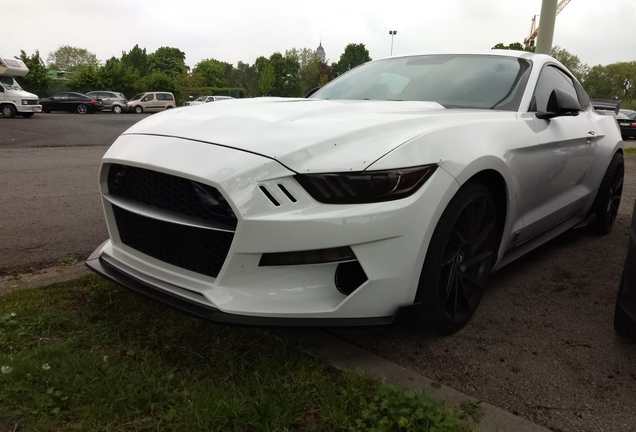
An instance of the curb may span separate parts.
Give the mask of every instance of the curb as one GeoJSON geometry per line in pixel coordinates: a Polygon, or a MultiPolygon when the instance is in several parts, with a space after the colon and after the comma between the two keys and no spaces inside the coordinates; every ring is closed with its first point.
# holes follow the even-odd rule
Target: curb
{"type": "Polygon", "coordinates": [[[378,379],[386,383],[405,388],[418,392],[426,388],[434,388],[433,398],[443,402],[450,407],[457,407],[468,404],[474,404],[480,406],[483,410],[483,415],[476,425],[476,432],[549,432],[549,430],[499,408],[447,387],[396,364],[366,351],[325,332],[313,330],[292,329],[280,331],[280,334],[300,343],[302,349],[311,355],[318,357],[329,363],[338,369],[348,371],[361,371],[373,378],[378,379]]]}
{"type": "Polygon", "coordinates": [[[30,288],[48,285],[55,283],[68,281],[79,277],[89,273],[89,270],[85,266],[84,262],[80,262],[75,264],[64,266],[56,266],[48,267],[28,272],[23,272],[12,275],[0,276],[0,296],[12,290],[30,288]]]}

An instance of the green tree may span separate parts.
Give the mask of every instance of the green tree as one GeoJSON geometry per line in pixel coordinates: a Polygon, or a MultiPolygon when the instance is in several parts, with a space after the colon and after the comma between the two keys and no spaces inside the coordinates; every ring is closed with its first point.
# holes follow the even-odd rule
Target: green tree
{"type": "Polygon", "coordinates": [[[178,90],[178,86],[179,76],[169,75],[164,72],[154,71],[149,75],[142,80],[143,86],[144,91],[158,91],[175,92],[178,90]]]}
{"type": "Polygon", "coordinates": [[[144,76],[147,74],[148,66],[148,56],[145,48],[142,49],[136,44],[128,53],[124,51],[122,53],[121,61],[124,66],[131,67],[137,70],[140,76],[144,76]]]}
{"type": "Polygon", "coordinates": [[[372,60],[364,44],[360,43],[356,44],[351,43],[347,45],[338,62],[332,65],[333,70],[336,75],[340,75],[355,67],[372,60]]]}
{"type": "Polygon", "coordinates": [[[103,88],[106,89],[121,92],[130,97],[134,94],[142,90],[140,84],[140,75],[137,69],[131,66],[127,66],[119,59],[112,57],[111,59],[107,60],[104,66],[99,69],[99,80],[103,88]]]}
{"type": "Polygon", "coordinates": [[[524,51],[531,52],[535,52],[535,47],[533,46],[525,46],[519,42],[515,42],[507,45],[502,44],[504,43],[499,43],[495,45],[492,49],[509,50],[524,51]]]}
{"type": "Polygon", "coordinates": [[[321,62],[315,51],[315,50],[309,48],[299,49],[293,49],[286,51],[285,57],[296,61],[299,65],[299,73],[300,95],[304,95],[313,88],[319,85],[321,74],[320,65],[321,67],[321,62]]]}
{"type": "Polygon", "coordinates": [[[82,65],[96,65],[99,63],[97,59],[96,55],[83,48],[74,47],[67,45],[63,45],[56,50],[50,53],[47,58],[47,63],[50,69],[72,71],[82,65]]]}
{"type": "Polygon", "coordinates": [[[169,47],[160,47],[153,53],[148,56],[148,73],[155,72],[161,72],[170,76],[180,75],[186,69],[185,60],[185,53],[177,48],[169,47]]]}
{"type": "Polygon", "coordinates": [[[77,66],[71,74],[67,85],[70,90],[84,93],[100,89],[101,87],[100,76],[98,66],[94,64],[83,64],[78,66],[77,66]]]}
{"type": "Polygon", "coordinates": [[[238,87],[246,89],[248,97],[253,97],[257,95],[259,91],[258,74],[257,69],[255,64],[250,66],[249,64],[239,61],[236,68],[232,70],[228,78],[229,86],[232,87],[238,87]]]}
{"type": "Polygon", "coordinates": [[[29,69],[29,74],[19,79],[21,86],[27,91],[34,93],[39,96],[43,97],[47,95],[47,91],[50,80],[47,70],[41,57],[40,56],[39,51],[36,50],[34,54],[29,57],[24,50],[21,50],[20,58],[29,69]]]}
{"type": "Polygon", "coordinates": [[[275,82],[276,78],[274,68],[272,64],[268,62],[267,64],[263,65],[258,78],[258,84],[262,95],[267,95],[271,92],[274,87],[275,82]]]}
{"type": "Polygon", "coordinates": [[[224,87],[228,85],[228,81],[225,76],[226,72],[226,63],[221,62],[214,59],[205,59],[195,65],[193,70],[193,74],[197,74],[202,77],[204,86],[213,87],[224,87]]]}
{"type": "Polygon", "coordinates": [[[630,62],[621,62],[612,64],[605,66],[599,65],[592,67],[586,75],[583,85],[590,97],[602,99],[619,99],[623,101],[623,106],[629,106],[636,101],[636,61],[630,62]]]}
{"type": "Polygon", "coordinates": [[[274,69],[275,82],[271,93],[276,96],[287,97],[296,97],[300,96],[300,79],[299,74],[300,66],[296,58],[283,56],[281,53],[276,52],[270,56],[270,63],[274,69]]]}
{"type": "Polygon", "coordinates": [[[554,46],[551,52],[551,56],[563,64],[578,80],[582,82],[590,68],[587,65],[582,63],[579,57],[571,53],[565,49],[558,46],[554,46]]]}

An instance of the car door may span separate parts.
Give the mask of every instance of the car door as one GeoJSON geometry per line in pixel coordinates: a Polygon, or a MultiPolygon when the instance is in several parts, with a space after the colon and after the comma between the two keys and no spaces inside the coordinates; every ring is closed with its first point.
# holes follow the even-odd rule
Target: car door
{"type": "Polygon", "coordinates": [[[65,104],[69,97],[69,93],[57,93],[59,94],[55,94],[51,99],[51,102],[49,107],[47,108],[52,111],[56,111],[65,110],[66,108],[65,104]]]}
{"type": "Polygon", "coordinates": [[[156,98],[154,93],[147,93],[141,100],[141,104],[144,110],[145,111],[149,112],[153,112],[157,110],[157,103],[156,98]]]}
{"type": "Polygon", "coordinates": [[[558,89],[566,91],[585,104],[590,102],[579,97],[572,77],[555,65],[545,65],[541,72],[534,92],[533,101],[528,114],[532,116],[538,138],[538,145],[528,149],[522,157],[524,168],[517,171],[520,190],[519,197],[519,207],[524,219],[524,228],[518,238],[519,242],[539,233],[580,212],[585,205],[585,198],[591,191],[586,178],[592,167],[598,151],[596,131],[585,111],[592,108],[587,106],[575,115],[557,117],[549,119],[538,119],[535,112],[547,110],[548,100],[553,90],[558,89]]]}
{"type": "Polygon", "coordinates": [[[107,92],[98,92],[97,94],[97,98],[102,100],[103,104],[104,104],[104,108],[108,110],[112,108],[112,105],[115,98],[113,93],[107,92]]]}

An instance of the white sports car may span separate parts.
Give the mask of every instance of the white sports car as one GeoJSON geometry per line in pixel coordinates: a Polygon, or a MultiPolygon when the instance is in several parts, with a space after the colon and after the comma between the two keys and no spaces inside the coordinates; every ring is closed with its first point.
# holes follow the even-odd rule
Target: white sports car
{"type": "Polygon", "coordinates": [[[159,113],[134,125],[115,142],[103,158],[99,183],[110,237],[86,262],[91,269],[129,288],[202,317],[223,322],[262,325],[365,325],[390,323],[402,313],[440,333],[454,333],[468,322],[480,302],[489,274],[568,229],[586,226],[600,234],[611,231],[621,197],[623,178],[623,143],[614,117],[597,113],[580,84],[562,65],[549,56],[510,51],[495,51],[485,54],[403,56],[374,61],[351,70],[304,99],[264,98],[230,101],[159,113]]]}

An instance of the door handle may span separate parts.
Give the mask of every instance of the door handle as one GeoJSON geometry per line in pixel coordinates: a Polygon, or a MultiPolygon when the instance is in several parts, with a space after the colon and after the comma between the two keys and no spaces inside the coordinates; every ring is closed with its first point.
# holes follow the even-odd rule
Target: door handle
{"type": "Polygon", "coordinates": [[[595,137],[596,137],[596,133],[593,131],[589,131],[587,134],[587,142],[588,144],[593,142],[595,137]]]}

